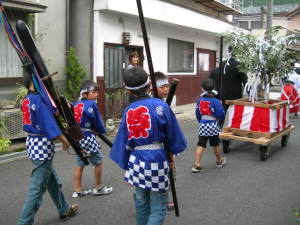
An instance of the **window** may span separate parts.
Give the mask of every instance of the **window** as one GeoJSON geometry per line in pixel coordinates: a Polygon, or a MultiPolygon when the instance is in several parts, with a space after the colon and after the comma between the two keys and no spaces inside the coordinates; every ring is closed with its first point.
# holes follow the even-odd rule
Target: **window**
{"type": "Polygon", "coordinates": [[[205,71],[205,72],[209,71],[210,66],[209,63],[209,54],[207,53],[199,53],[198,58],[199,62],[198,63],[200,72],[201,71],[205,71]]]}
{"type": "Polygon", "coordinates": [[[251,21],[251,29],[260,29],[261,27],[261,22],[259,21],[251,21]]]}
{"type": "Polygon", "coordinates": [[[245,29],[249,29],[248,21],[239,21],[238,23],[241,28],[245,29]]]}
{"type": "Polygon", "coordinates": [[[178,40],[168,38],[168,72],[193,72],[194,70],[194,43],[178,40]]]}
{"type": "Polygon", "coordinates": [[[7,37],[4,29],[2,25],[0,27],[0,74],[0,78],[9,78],[22,77],[22,69],[21,62],[15,50],[11,45],[7,37]]]}

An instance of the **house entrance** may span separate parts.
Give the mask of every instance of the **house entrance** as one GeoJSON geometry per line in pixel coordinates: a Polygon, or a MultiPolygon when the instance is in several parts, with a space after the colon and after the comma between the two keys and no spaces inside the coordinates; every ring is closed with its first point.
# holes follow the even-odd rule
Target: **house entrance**
{"type": "Polygon", "coordinates": [[[139,46],[128,46],[118,44],[114,44],[104,43],[104,71],[105,93],[105,118],[114,118],[122,116],[123,109],[129,104],[127,91],[123,88],[123,78],[122,78],[124,71],[128,68],[129,62],[129,54],[135,50],[139,55],[140,61],[139,61],[141,68],[143,65],[143,47],[139,46]]]}

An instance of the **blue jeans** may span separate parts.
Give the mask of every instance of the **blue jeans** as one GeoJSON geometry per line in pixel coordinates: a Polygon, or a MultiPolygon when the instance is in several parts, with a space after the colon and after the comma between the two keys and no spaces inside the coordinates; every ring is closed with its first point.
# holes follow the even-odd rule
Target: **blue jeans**
{"type": "Polygon", "coordinates": [[[36,160],[32,160],[33,168],[31,176],[31,180],[29,189],[21,214],[19,218],[18,225],[32,225],[34,222],[34,217],[40,206],[42,201],[42,197],[47,189],[53,201],[57,208],[60,215],[65,213],[69,208],[69,206],[65,199],[65,198],[61,190],[61,183],[55,171],[52,167],[52,160],[40,161],[36,160]]]}
{"type": "Polygon", "coordinates": [[[135,201],[136,211],[136,219],[137,225],[162,225],[164,221],[166,214],[167,207],[168,201],[168,192],[157,192],[149,190],[146,190],[139,187],[136,187],[136,197],[135,201]]]}

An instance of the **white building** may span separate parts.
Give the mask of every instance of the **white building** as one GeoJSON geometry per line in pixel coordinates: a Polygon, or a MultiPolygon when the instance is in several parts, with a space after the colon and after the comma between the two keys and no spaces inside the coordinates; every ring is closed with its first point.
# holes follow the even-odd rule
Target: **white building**
{"type": "MultiPolygon", "coordinates": [[[[234,8],[218,1],[213,1],[209,3],[201,0],[171,0],[167,1],[157,0],[141,0],[142,3],[154,68],[155,71],[160,71],[172,77],[180,79],[179,87],[176,93],[177,97],[177,105],[195,102],[201,91],[200,84],[202,79],[209,76],[209,72],[215,67],[218,60],[219,44],[219,40],[218,33],[233,29],[233,25],[230,21],[233,14],[239,14],[239,11],[234,8]]],[[[105,104],[106,111],[110,108],[114,108],[113,112],[117,111],[115,104],[119,104],[119,100],[114,97],[110,94],[122,88],[122,73],[127,68],[128,60],[128,55],[133,51],[137,51],[144,60],[141,65],[148,71],[148,67],[138,14],[137,5],[136,0],[95,0],[93,6],[93,12],[90,12],[93,16],[92,26],[88,25],[94,29],[88,34],[92,35],[92,57],[93,66],[90,71],[93,75],[93,79],[97,81],[102,89],[99,100],[102,111],[105,104]],[[123,38],[124,32],[130,35],[130,43],[124,43],[123,38]],[[104,90],[106,94],[105,98],[104,90]]],[[[79,13],[74,22],[78,27],[83,27],[83,23],[78,18],[83,18],[82,8],[84,7],[83,2],[75,1],[73,7],[78,8],[72,13],[79,13]]],[[[83,46],[84,41],[79,37],[87,39],[75,32],[76,40],[73,41],[76,50],[81,58],[81,50],[86,51],[87,43],[83,46]]],[[[74,26],[71,25],[73,31],[74,33],[74,26]]]]}

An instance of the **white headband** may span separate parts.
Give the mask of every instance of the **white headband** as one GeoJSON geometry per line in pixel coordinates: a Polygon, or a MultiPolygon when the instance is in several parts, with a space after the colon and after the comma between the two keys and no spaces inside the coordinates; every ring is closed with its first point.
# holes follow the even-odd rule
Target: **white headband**
{"type": "Polygon", "coordinates": [[[157,80],[156,82],[156,86],[159,87],[164,85],[169,84],[169,83],[168,79],[164,79],[162,80],[157,80]]]}
{"type": "Polygon", "coordinates": [[[80,92],[79,100],[81,100],[83,96],[84,93],[95,90],[95,87],[88,87],[90,88],[82,89],[80,92]]]}
{"type": "Polygon", "coordinates": [[[126,89],[131,90],[136,90],[146,87],[149,83],[150,82],[149,77],[148,77],[146,82],[143,84],[139,86],[135,87],[130,87],[126,85],[125,86],[126,89]]]}

